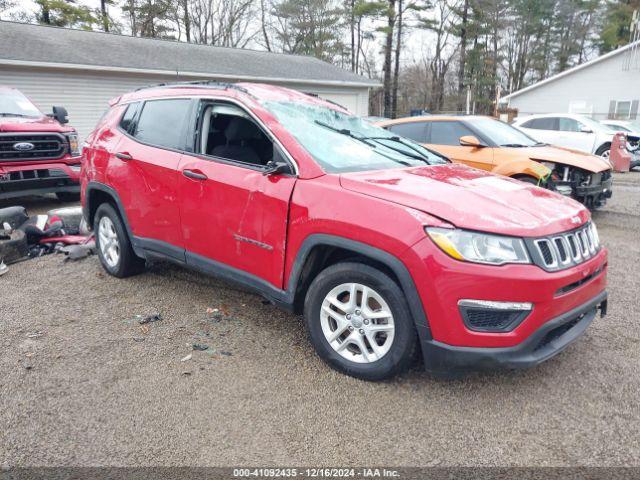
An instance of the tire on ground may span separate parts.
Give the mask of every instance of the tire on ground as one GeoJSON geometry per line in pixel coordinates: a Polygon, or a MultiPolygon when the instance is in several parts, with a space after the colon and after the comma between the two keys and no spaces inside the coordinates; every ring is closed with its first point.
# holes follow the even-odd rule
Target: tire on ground
{"type": "Polygon", "coordinates": [[[96,237],[96,249],[103,268],[111,275],[116,277],[123,278],[140,273],[144,268],[145,264],[145,260],[135,255],[128,235],[124,225],[119,215],[111,204],[103,203],[97,209],[94,218],[93,226],[96,237]],[[109,218],[114,226],[119,244],[120,252],[118,263],[114,266],[110,266],[104,257],[101,247],[101,240],[99,232],[99,227],[100,219],[106,216],[109,218]]]}
{"type": "Polygon", "coordinates": [[[596,150],[595,154],[599,156],[604,156],[605,152],[609,152],[611,147],[611,144],[609,143],[605,143],[596,150]]]}
{"type": "Polygon", "coordinates": [[[374,267],[358,262],[346,262],[333,265],[320,272],[310,285],[305,298],[304,314],[305,324],[310,340],[319,356],[333,368],[348,375],[365,380],[381,380],[395,376],[407,370],[416,358],[418,343],[415,325],[404,294],[400,287],[387,275],[374,267]],[[338,285],[351,282],[359,283],[372,288],[381,295],[390,308],[394,321],[395,328],[393,342],[390,349],[382,358],[370,363],[358,363],[346,359],[333,349],[327,340],[322,330],[320,314],[323,302],[327,294],[338,285]]]}

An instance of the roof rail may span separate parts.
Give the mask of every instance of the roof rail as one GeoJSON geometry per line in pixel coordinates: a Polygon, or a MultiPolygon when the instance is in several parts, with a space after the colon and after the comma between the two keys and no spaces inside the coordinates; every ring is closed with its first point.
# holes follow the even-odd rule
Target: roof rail
{"type": "Polygon", "coordinates": [[[236,89],[243,92],[248,93],[246,89],[230,82],[221,82],[213,80],[201,80],[199,81],[169,82],[165,83],[152,84],[140,87],[134,90],[135,92],[147,89],[158,88],[189,88],[198,87],[203,88],[236,89]]]}

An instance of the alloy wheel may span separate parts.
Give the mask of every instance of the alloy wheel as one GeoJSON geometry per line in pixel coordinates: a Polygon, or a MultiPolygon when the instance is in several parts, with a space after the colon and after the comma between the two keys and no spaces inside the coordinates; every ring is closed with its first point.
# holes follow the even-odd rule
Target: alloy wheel
{"type": "Polygon", "coordinates": [[[346,359],[358,363],[370,363],[380,360],[388,353],[393,343],[395,331],[395,326],[393,317],[390,307],[381,295],[373,289],[365,285],[357,283],[344,283],[333,288],[324,298],[321,309],[320,318],[323,333],[327,341],[334,351],[346,359]]]}
{"type": "Polygon", "coordinates": [[[120,245],[114,223],[112,221],[108,216],[104,216],[100,219],[99,224],[98,233],[100,250],[105,261],[109,267],[113,268],[117,267],[120,257],[120,245]]]}

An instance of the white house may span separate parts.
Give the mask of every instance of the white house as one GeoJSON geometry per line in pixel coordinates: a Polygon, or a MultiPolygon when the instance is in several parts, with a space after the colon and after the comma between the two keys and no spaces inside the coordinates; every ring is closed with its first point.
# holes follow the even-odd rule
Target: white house
{"type": "Polygon", "coordinates": [[[640,97],[640,42],[635,42],[532,85],[512,93],[502,98],[501,103],[517,109],[519,117],[543,113],[575,113],[584,114],[597,119],[613,118],[624,119],[637,119],[640,97]]]}
{"type": "Polygon", "coordinates": [[[53,105],[65,106],[69,113],[70,124],[77,128],[82,139],[90,132],[107,107],[109,99],[141,86],[174,81],[207,80],[260,82],[281,85],[317,95],[342,105],[358,115],[368,115],[369,89],[378,86],[378,82],[355,74],[312,57],[191,44],[174,41],[141,38],[112,34],[0,21],[0,84],[18,88],[47,114],[53,105]]]}

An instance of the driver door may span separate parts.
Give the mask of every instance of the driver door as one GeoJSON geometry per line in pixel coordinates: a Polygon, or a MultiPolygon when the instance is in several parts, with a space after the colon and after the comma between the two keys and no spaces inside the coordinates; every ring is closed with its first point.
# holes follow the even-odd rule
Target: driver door
{"type": "Polygon", "coordinates": [[[473,136],[477,137],[477,135],[459,121],[433,121],[429,123],[428,140],[428,147],[437,151],[450,158],[453,162],[465,164],[469,166],[489,171],[493,170],[494,164],[494,149],[490,147],[480,147],[464,146],[460,145],[460,138],[464,136],[473,136]]]}
{"type": "Polygon", "coordinates": [[[283,156],[278,147],[246,111],[234,105],[221,102],[202,101],[196,113],[197,136],[195,153],[183,155],[178,168],[180,212],[187,264],[206,270],[225,269],[246,276],[257,277],[257,281],[265,281],[278,288],[282,288],[289,202],[296,180],[293,174],[264,175],[265,164],[275,156],[283,156]]]}

